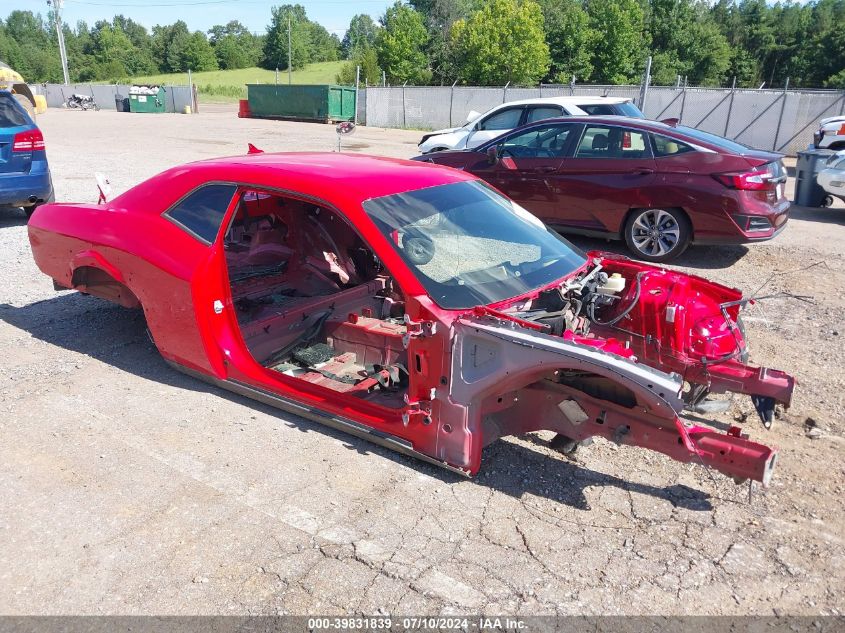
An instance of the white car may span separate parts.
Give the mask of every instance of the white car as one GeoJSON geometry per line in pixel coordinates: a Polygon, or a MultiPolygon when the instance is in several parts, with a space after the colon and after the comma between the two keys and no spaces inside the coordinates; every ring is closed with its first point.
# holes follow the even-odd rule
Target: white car
{"type": "Polygon", "coordinates": [[[419,151],[424,154],[438,151],[472,149],[515,128],[541,120],[563,116],[617,115],[640,118],[644,118],[643,114],[630,98],[591,96],[570,96],[539,98],[509,102],[495,107],[483,114],[473,111],[467,116],[467,122],[461,127],[433,131],[423,136],[419,144],[419,151]]]}
{"type": "Polygon", "coordinates": [[[838,150],[845,149],[845,116],[836,116],[827,118],[821,120],[819,129],[814,135],[814,144],[817,149],[829,149],[838,150]]]}
{"type": "Polygon", "coordinates": [[[839,151],[828,159],[824,169],[819,172],[817,178],[817,182],[828,195],[828,199],[824,201],[824,206],[830,206],[833,202],[833,196],[845,201],[845,151],[839,151]]]}

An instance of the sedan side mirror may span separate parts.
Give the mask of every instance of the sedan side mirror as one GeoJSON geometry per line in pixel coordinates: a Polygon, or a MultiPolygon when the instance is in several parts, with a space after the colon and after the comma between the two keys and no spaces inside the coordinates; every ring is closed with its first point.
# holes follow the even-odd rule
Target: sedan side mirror
{"type": "Polygon", "coordinates": [[[499,159],[499,154],[497,145],[491,145],[486,151],[487,159],[490,165],[494,165],[498,163],[499,159]]]}

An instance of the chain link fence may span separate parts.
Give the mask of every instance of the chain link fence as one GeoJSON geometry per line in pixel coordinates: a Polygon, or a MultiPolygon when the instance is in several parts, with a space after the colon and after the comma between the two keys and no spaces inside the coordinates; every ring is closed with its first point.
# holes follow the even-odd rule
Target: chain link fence
{"type": "MultiPolygon", "coordinates": [[[[36,94],[45,95],[48,107],[62,107],[66,100],[73,94],[80,94],[92,97],[97,105],[102,109],[111,110],[117,110],[116,102],[118,95],[128,98],[130,85],[116,84],[89,84],[40,84],[30,85],[31,90],[36,94]]],[[[186,106],[191,106],[194,111],[196,110],[196,100],[191,86],[185,85],[179,86],[165,85],[165,108],[167,112],[183,112],[186,106]]]]}
{"type": "Polygon", "coordinates": [[[484,112],[497,105],[510,101],[541,97],[566,96],[603,96],[632,98],[649,118],[658,120],[676,118],[680,123],[735,140],[757,148],[777,151],[792,155],[812,143],[812,136],[821,118],[845,114],[845,91],[821,90],[763,90],[650,86],[646,92],[642,85],[604,86],[574,85],[542,85],[535,88],[481,87],[420,87],[416,86],[370,87],[359,91],[359,122],[378,127],[433,130],[463,125],[471,111],[484,112]]]}

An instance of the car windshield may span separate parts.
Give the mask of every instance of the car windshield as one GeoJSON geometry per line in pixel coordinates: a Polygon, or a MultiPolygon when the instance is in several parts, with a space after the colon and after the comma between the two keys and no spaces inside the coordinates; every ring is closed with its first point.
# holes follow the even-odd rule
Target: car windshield
{"type": "Polygon", "coordinates": [[[677,126],[675,130],[691,138],[714,145],[722,149],[738,154],[745,154],[752,149],[747,145],[696,129],[684,126],[677,126]]]}
{"type": "Polygon", "coordinates": [[[481,181],[465,181],[371,199],[362,204],[366,212],[412,270],[435,302],[445,309],[468,309],[476,306],[494,304],[549,284],[570,274],[586,262],[584,255],[521,207],[497,193],[481,181]]]}

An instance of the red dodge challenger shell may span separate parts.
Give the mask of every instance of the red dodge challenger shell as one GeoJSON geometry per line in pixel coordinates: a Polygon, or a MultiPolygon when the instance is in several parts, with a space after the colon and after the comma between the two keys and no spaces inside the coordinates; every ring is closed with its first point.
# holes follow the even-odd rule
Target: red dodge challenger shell
{"type": "Polygon", "coordinates": [[[532,216],[474,176],[431,164],[358,155],[308,153],[258,154],[198,162],[168,170],[104,204],[49,204],[38,209],[28,223],[34,259],[58,289],[73,289],[143,310],[152,338],[164,358],[180,370],[226,388],[467,475],[478,472],[483,447],[500,437],[550,429],[558,434],[555,445],[567,452],[592,435],[660,451],[679,461],[703,463],[738,480],[770,481],[777,451],[751,441],[734,427],[725,434],[683,421],[682,410],[700,405],[710,391],[750,394],[763,420],[770,423],[776,402],[789,406],[794,380],[782,372],[749,365],[738,313],[744,303],[741,292],[701,279],[601,253],[582,254],[532,216]]]}

